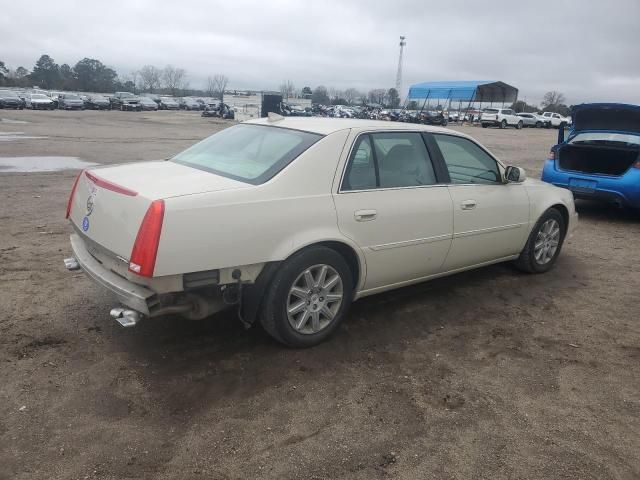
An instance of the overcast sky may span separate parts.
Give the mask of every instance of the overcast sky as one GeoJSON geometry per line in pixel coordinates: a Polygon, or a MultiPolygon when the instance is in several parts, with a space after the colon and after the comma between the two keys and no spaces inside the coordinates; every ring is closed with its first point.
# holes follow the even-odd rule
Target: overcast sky
{"type": "Polygon", "coordinates": [[[640,65],[639,40],[640,0],[576,1],[455,1],[397,0],[339,1],[189,0],[69,1],[32,0],[25,2],[4,2],[0,19],[0,59],[13,68],[21,65],[31,70],[38,57],[46,52],[58,63],[74,64],[83,57],[97,58],[123,76],[146,64],[179,66],[187,70],[191,87],[203,87],[207,76],[222,73],[230,78],[230,88],[275,89],[287,78],[298,88],[321,85],[340,88],[356,87],[361,90],[395,86],[400,34],[407,37],[404,58],[403,93],[411,83],[434,80],[501,80],[520,89],[520,98],[536,104],[547,90],[563,91],[569,104],[587,101],[616,101],[640,104],[640,65]]]}

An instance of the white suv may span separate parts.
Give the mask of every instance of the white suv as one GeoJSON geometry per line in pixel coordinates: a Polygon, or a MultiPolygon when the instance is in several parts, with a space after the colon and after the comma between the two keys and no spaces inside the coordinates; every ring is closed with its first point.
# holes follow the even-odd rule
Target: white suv
{"type": "Polygon", "coordinates": [[[505,128],[508,126],[512,126],[518,129],[523,128],[523,122],[522,118],[518,117],[512,109],[502,108],[487,108],[482,111],[480,119],[482,127],[485,128],[491,125],[500,127],[501,128],[505,128]]]}

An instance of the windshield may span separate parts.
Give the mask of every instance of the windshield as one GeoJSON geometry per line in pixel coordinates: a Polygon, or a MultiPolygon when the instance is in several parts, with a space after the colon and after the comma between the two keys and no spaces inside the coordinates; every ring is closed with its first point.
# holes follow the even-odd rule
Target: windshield
{"type": "Polygon", "coordinates": [[[629,146],[640,146],[640,136],[628,134],[603,132],[586,132],[582,133],[579,133],[569,141],[570,144],[587,145],[591,144],[594,145],[629,146]]]}
{"type": "Polygon", "coordinates": [[[495,109],[484,109],[483,112],[486,113],[499,113],[499,110],[495,109]]]}
{"type": "Polygon", "coordinates": [[[32,94],[31,97],[31,99],[48,99],[48,97],[42,94],[32,94]]]}
{"type": "Polygon", "coordinates": [[[0,96],[7,97],[17,97],[17,95],[13,92],[6,90],[0,90],[0,96]]]}
{"type": "Polygon", "coordinates": [[[143,103],[156,103],[153,100],[147,97],[142,97],[140,101],[143,103]]]}
{"type": "Polygon", "coordinates": [[[172,158],[172,161],[252,184],[261,184],[270,179],[308,148],[320,139],[322,135],[276,127],[244,124],[228,128],[207,138],[172,158]]]}
{"type": "Polygon", "coordinates": [[[67,94],[63,97],[66,99],[76,100],[80,100],[79,96],[71,94],[67,94]]]}

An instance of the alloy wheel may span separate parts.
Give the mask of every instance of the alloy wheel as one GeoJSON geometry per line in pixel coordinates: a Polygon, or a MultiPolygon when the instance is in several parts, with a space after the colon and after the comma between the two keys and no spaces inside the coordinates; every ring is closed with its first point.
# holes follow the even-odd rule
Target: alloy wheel
{"type": "Polygon", "coordinates": [[[331,265],[320,264],[309,267],[297,276],[291,287],[287,296],[287,316],[292,329],[301,334],[315,334],[329,326],[333,321],[339,310],[343,300],[343,284],[341,276],[331,265]]]}
{"type": "Polygon", "coordinates": [[[534,257],[536,262],[540,265],[544,265],[550,262],[554,257],[558,249],[560,238],[560,227],[558,223],[555,219],[552,218],[547,220],[541,225],[536,238],[534,246],[534,257]]]}

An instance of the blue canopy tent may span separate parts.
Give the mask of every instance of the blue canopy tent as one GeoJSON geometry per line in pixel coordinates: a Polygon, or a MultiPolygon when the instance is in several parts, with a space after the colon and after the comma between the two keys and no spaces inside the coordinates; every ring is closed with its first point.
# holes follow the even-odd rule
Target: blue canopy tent
{"type": "Polygon", "coordinates": [[[423,100],[421,111],[430,99],[445,100],[449,102],[456,101],[460,103],[466,102],[470,105],[477,102],[484,103],[512,103],[516,101],[518,96],[518,89],[500,81],[438,81],[434,82],[426,82],[415,84],[410,87],[406,102],[423,100]]]}

